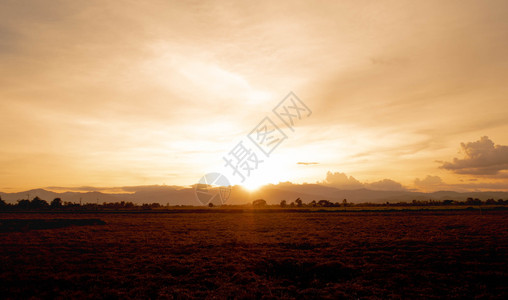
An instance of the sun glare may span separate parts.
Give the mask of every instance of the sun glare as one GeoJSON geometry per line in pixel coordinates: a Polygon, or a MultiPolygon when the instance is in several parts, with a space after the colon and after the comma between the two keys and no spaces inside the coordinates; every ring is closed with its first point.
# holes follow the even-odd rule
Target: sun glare
{"type": "Polygon", "coordinates": [[[250,180],[243,183],[241,185],[250,192],[253,192],[257,190],[265,184],[267,184],[263,182],[259,182],[255,180],[250,180]]]}

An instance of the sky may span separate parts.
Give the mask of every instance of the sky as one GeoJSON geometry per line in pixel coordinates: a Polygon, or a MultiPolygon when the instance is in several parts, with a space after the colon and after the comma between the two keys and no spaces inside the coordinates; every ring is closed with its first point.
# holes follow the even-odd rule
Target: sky
{"type": "Polygon", "coordinates": [[[35,188],[117,187],[151,185],[192,186],[207,172],[223,173],[232,184],[240,184],[253,189],[263,184],[280,182],[317,183],[345,188],[400,189],[424,191],[447,190],[508,190],[508,2],[502,1],[128,1],[4,1],[0,1],[0,191],[12,192],[35,188]],[[267,116],[287,137],[266,157],[247,137],[267,116]],[[272,111],[291,91],[309,110],[290,128],[272,111]],[[240,143],[257,155],[257,167],[242,179],[225,161],[240,143]]]}

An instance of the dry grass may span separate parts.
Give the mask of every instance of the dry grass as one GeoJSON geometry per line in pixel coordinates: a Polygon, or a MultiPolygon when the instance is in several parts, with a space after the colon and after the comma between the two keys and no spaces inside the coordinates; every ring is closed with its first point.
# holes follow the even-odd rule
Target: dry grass
{"type": "Polygon", "coordinates": [[[98,218],[105,221],[107,225],[78,226],[50,229],[1,233],[0,260],[0,290],[3,298],[191,298],[195,297],[238,298],[423,298],[442,297],[451,298],[478,297],[506,299],[508,295],[507,281],[508,211],[476,212],[451,212],[302,213],[219,213],[123,214],[40,214],[1,214],[1,219],[98,218]]]}

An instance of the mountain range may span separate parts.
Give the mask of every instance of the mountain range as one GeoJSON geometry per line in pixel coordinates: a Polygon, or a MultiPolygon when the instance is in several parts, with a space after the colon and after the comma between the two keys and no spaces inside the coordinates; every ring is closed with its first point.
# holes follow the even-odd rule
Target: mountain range
{"type": "MultiPolygon", "coordinates": [[[[364,189],[346,190],[318,184],[302,184],[281,183],[267,185],[254,192],[250,192],[239,186],[232,187],[231,194],[226,204],[242,204],[249,203],[256,199],[264,199],[270,204],[278,204],[281,200],[285,200],[289,203],[300,197],[306,203],[325,199],[334,202],[342,202],[344,198],[351,203],[359,203],[368,202],[372,203],[397,202],[410,202],[414,200],[424,201],[429,200],[451,200],[464,201],[469,197],[484,200],[491,199],[508,199],[508,192],[467,192],[441,191],[426,193],[406,190],[392,191],[383,191],[364,189]]],[[[201,205],[196,196],[195,189],[191,187],[165,186],[150,186],[128,187],[126,192],[109,193],[96,191],[76,192],[56,192],[44,189],[34,189],[21,192],[11,193],[0,192],[0,197],[8,203],[16,203],[17,200],[38,197],[49,202],[55,198],[60,198],[65,202],[81,203],[126,202],[132,202],[136,204],[151,203],[159,203],[163,205],[201,205]]]]}

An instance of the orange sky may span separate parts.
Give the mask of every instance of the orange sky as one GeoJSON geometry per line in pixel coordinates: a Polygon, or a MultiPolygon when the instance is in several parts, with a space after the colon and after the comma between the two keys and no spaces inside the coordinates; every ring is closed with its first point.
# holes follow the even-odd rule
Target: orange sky
{"type": "Polygon", "coordinates": [[[312,116],[301,121],[269,158],[244,184],[251,187],[270,182],[325,182],[339,186],[355,186],[356,181],[367,187],[388,188],[400,183],[405,188],[426,191],[442,189],[463,190],[508,190],[508,146],[508,84],[508,1],[343,1],[339,2],[279,1],[256,2],[220,1],[84,1],[1,1],[0,11],[0,191],[10,192],[49,186],[69,187],[86,186],[108,187],[161,184],[190,186],[209,171],[231,172],[223,166],[223,157],[258,124],[292,90],[312,111],[312,116]],[[317,162],[306,165],[297,162],[317,162]]]}

